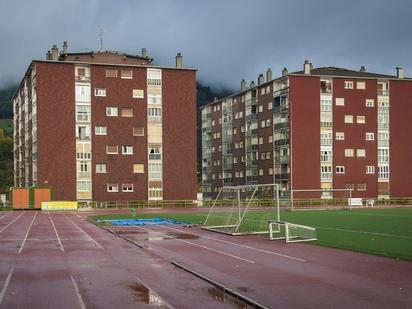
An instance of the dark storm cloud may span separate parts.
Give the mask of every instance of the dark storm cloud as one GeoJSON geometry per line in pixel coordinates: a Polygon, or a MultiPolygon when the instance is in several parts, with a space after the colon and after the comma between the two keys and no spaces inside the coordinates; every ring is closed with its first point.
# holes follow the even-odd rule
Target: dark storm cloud
{"type": "Polygon", "coordinates": [[[109,1],[87,0],[73,0],[69,1],[45,0],[30,1],[2,0],[0,4],[0,40],[1,44],[0,83],[19,80],[32,59],[44,59],[45,52],[54,44],[60,45],[67,40],[71,51],[97,50],[99,46],[98,33],[100,28],[104,28],[104,49],[124,51],[137,54],[142,47],[146,47],[159,65],[173,65],[175,52],[183,52],[185,66],[199,67],[199,79],[217,86],[222,85],[237,89],[241,77],[250,81],[271,66],[276,77],[285,66],[292,70],[301,69],[304,58],[308,57],[315,66],[340,66],[358,69],[363,64],[369,70],[393,74],[395,66],[404,66],[407,75],[412,75],[411,38],[412,20],[410,16],[412,1],[369,1],[293,0],[287,1],[203,0],[109,1]]]}

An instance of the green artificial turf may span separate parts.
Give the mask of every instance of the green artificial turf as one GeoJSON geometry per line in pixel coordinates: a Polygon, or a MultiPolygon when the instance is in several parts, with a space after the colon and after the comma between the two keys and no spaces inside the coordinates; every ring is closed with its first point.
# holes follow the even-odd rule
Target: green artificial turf
{"type": "MultiPolygon", "coordinates": [[[[412,208],[393,208],[391,209],[355,209],[351,211],[347,210],[333,210],[285,211],[281,212],[281,220],[293,223],[316,227],[318,240],[312,243],[324,246],[349,250],[402,259],[412,260],[412,208]]],[[[206,217],[207,213],[201,214],[186,213],[178,214],[139,214],[138,208],[136,218],[126,214],[116,214],[93,217],[92,220],[107,219],[146,218],[160,217],[179,220],[196,224],[202,224],[206,217]]],[[[268,218],[268,213],[263,211],[255,211],[247,214],[255,219],[260,217],[263,218],[268,218]]]]}

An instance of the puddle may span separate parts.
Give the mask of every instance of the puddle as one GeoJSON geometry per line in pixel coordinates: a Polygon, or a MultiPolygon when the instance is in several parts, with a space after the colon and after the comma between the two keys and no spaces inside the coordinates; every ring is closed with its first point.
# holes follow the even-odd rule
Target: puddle
{"type": "Polygon", "coordinates": [[[255,308],[250,306],[238,299],[214,287],[208,289],[208,293],[216,300],[220,302],[232,305],[234,308],[241,309],[246,309],[255,308]]]}
{"type": "Polygon", "coordinates": [[[145,234],[149,233],[145,231],[131,230],[129,231],[114,231],[115,233],[120,234],[145,234]]]}
{"type": "Polygon", "coordinates": [[[160,308],[170,308],[163,300],[162,298],[161,298],[144,285],[139,283],[135,283],[135,284],[129,286],[134,292],[137,299],[137,301],[141,302],[160,308]]]}
{"type": "Polygon", "coordinates": [[[170,236],[177,239],[196,239],[200,238],[199,236],[191,234],[181,233],[166,233],[166,235],[170,236]]]}

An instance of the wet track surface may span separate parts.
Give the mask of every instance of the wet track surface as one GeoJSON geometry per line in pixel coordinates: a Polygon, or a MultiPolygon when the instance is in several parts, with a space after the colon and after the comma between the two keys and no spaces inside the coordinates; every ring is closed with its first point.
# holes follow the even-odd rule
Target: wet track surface
{"type": "Polygon", "coordinates": [[[320,247],[308,244],[288,244],[278,241],[271,241],[261,236],[247,236],[235,237],[213,233],[199,228],[173,225],[141,227],[110,227],[112,231],[144,248],[138,247],[84,220],[90,213],[20,211],[16,212],[0,212],[0,308],[154,308],[241,308],[245,306],[205,281],[172,265],[170,261],[177,262],[270,308],[412,308],[412,263],[368,255],[320,247]]]}

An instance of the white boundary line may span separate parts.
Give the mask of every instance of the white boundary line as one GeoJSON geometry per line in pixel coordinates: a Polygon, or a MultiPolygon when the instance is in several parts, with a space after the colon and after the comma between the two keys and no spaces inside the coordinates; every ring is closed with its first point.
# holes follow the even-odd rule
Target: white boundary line
{"type": "Polygon", "coordinates": [[[26,233],[22,243],[18,252],[18,254],[22,254],[21,253],[27,240],[28,235],[37,215],[37,213],[36,211],[26,233]]]}
{"type": "Polygon", "coordinates": [[[6,229],[13,223],[21,216],[25,213],[24,211],[19,215],[17,216],[3,228],[0,230],[0,233],[4,231],[6,229]]]}
{"type": "Polygon", "coordinates": [[[186,233],[198,236],[201,238],[209,239],[218,241],[224,243],[245,248],[256,251],[265,253],[282,257],[302,262],[306,262],[306,260],[299,258],[279,253],[249,246],[236,243],[212,237],[202,235],[190,232],[183,230],[170,227],[162,226],[164,228],[186,233]]]}
{"type": "Polygon", "coordinates": [[[401,238],[408,239],[412,239],[412,236],[401,235],[393,234],[388,234],[375,232],[371,232],[354,230],[343,229],[315,226],[315,228],[328,230],[343,231],[341,232],[355,233],[364,234],[381,236],[388,237],[401,238]]]}
{"type": "Polygon", "coordinates": [[[64,251],[64,247],[63,246],[60,238],[54,223],[50,214],[50,212],[48,212],[48,215],[53,227],[55,233],[57,237],[59,245],[60,245],[60,248],[62,252],[64,251]]]}
{"type": "Polygon", "coordinates": [[[104,250],[103,246],[102,246],[94,239],[87,233],[71,220],[67,217],[64,213],[60,212],[61,215],[80,231],[85,235],[86,235],[89,240],[93,242],[96,246],[103,250],[104,250]]]}
{"type": "Polygon", "coordinates": [[[159,232],[151,230],[147,228],[144,228],[140,226],[137,227],[154,233],[158,233],[162,234],[167,237],[182,242],[195,246],[208,250],[224,255],[231,257],[235,259],[241,260],[250,263],[255,264],[255,262],[251,260],[247,259],[234,255],[218,250],[205,246],[194,243],[189,241],[176,238],[163,233],[164,232],[159,232]]]}
{"type": "Polygon", "coordinates": [[[2,302],[6,292],[11,279],[11,277],[14,271],[14,268],[11,268],[8,274],[2,289],[0,295],[0,306],[2,302]]]}
{"type": "Polygon", "coordinates": [[[73,276],[74,275],[70,275],[71,280],[77,297],[79,304],[81,309],[86,309],[86,306],[84,302],[78,286],[73,276]]]}

